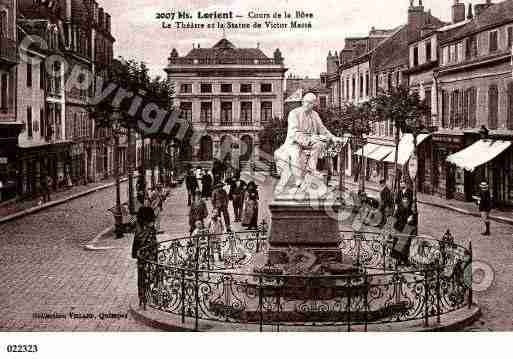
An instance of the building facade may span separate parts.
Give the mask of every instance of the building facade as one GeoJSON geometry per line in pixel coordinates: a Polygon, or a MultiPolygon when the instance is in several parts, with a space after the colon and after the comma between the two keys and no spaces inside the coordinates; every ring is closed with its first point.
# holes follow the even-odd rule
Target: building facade
{"type": "Polygon", "coordinates": [[[435,135],[436,146],[433,152],[436,172],[433,181],[435,192],[444,197],[462,200],[472,200],[472,195],[478,193],[478,185],[483,179],[489,182],[494,199],[497,204],[513,205],[513,156],[510,144],[513,139],[513,87],[511,54],[513,43],[513,3],[509,1],[495,3],[488,2],[475,5],[473,15],[471,7],[467,16],[470,21],[440,42],[440,64],[438,70],[439,94],[438,92],[439,114],[439,130],[435,135]],[[482,158],[482,163],[476,167],[469,167],[462,151],[482,140],[487,140],[489,145],[478,154],[482,158]],[[500,144],[506,144],[498,153],[493,149],[500,144]],[[447,162],[448,157],[458,159],[447,162]]]}
{"type": "Polygon", "coordinates": [[[18,146],[18,136],[23,127],[22,122],[17,119],[16,112],[16,66],[18,62],[17,47],[16,17],[17,5],[16,0],[0,0],[0,202],[12,199],[15,195],[17,186],[17,170],[16,161],[18,146]]]}
{"type": "Polygon", "coordinates": [[[95,88],[96,70],[101,74],[112,61],[112,44],[114,40],[110,32],[110,16],[93,0],[65,0],[53,2],[38,2],[23,0],[18,3],[18,40],[22,60],[17,67],[17,116],[24,124],[24,129],[19,138],[20,150],[18,156],[18,196],[39,196],[42,178],[48,176],[52,178],[53,190],[98,180],[111,172],[102,170],[112,163],[112,155],[106,166],[103,156],[109,154],[104,148],[113,146],[107,141],[101,141],[105,135],[96,127],[89,110],[89,102],[95,88]],[[102,38],[101,52],[96,51],[97,38],[102,38]],[[32,41],[36,36],[44,42],[32,41]],[[28,40],[29,47],[24,46],[28,40]]]}
{"type": "Polygon", "coordinates": [[[195,47],[184,56],[180,56],[175,48],[171,53],[166,69],[168,80],[175,88],[174,104],[180,109],[182,118],[187,121],[191,122],[196,133],[201,133],[181,154],[183,160],[192,164],[210,165],[214,158],[236,163],[259,159],[259,140],[258,135],[263,126],[283,116],[284,75],[286,71],[280,51],[276,49],[272,58],[268,57],[258,48],[239,48],[224,38],[210,48],[195,47]]]}

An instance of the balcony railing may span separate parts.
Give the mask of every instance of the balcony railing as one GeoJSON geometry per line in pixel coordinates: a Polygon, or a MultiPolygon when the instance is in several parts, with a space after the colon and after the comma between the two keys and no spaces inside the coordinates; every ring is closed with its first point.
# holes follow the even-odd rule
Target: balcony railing
{"type": "Polygon", "coordinates": [[[185,58],[171,58],[169,61],[169,65],[227,65],[231,64],[236,65],[281,65],[282,63],[277,62],[273,59],[260,59],[228,58],[205,58],[201,59],[185,58]]]}
{"type": "Polygon", "coordinates": [[[16,43],[14,40],[4,37],[0,37],[0,60],[9,64],[14,65],[17,63],[17,50],[16,43]]]}

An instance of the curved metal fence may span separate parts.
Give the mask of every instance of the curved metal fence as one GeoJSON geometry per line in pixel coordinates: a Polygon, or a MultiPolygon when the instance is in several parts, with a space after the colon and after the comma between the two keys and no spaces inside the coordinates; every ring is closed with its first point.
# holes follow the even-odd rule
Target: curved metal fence
{"type": "Polygon", "coordinates": [[[280,326],[334,326],[344,330],[367,330],[367,325],[422,320],[425,326],[440,322],[441,315],[472,305],[471,272],[472,252],[449,241],[417,236],[409,238],[411,242],[407,263],[401,263],[394,257],[391,240],[378,233],[354,232],[340,232],[340,250],[345,258],[350,260],[359,270],[351,274],[339,275],[313,273],[302,275],[284,273],[276,268],[263,266],[269,246],[265,230],[179,238],[143,248],[138,253],[138,283],[140,305],[177,315],[183,323],[192,320],[196,330],[199,320],[252,325],[259,330],[280,330],[280,326]]]}

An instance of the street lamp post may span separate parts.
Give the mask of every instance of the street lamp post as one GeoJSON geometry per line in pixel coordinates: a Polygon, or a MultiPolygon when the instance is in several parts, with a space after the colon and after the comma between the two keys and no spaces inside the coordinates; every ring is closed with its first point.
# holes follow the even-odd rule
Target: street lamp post
{"type": "Polygon", "coordinates": [[[121,199],[120,186],[119,161],[119,135],[121,115],[118,107],[116,106],[113,111],[112,118],[111,116],[114,140],[114,170],[116,193],[116,203],[114,211],[115,227],[115,232],[116,238],[123,238],[122,221],[121,199]]]}

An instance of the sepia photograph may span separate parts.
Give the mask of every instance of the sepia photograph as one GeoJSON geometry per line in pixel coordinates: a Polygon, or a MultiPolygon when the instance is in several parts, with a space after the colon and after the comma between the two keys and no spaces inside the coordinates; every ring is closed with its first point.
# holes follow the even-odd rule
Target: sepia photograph
{"type": "MultiPolygon", "coordinates": [[[[0,335],[14,333],[152,333],[163,332],[254,333],[256,339],[260,333],[332,333],[495,332],[513,332],[513,70],[513,0],[306,1],[160,0],[0,0],[0,279],[0,335]]],[[[38,339],[2,343],[0,355],[27,352],[38,358],[38,339]]]]}

